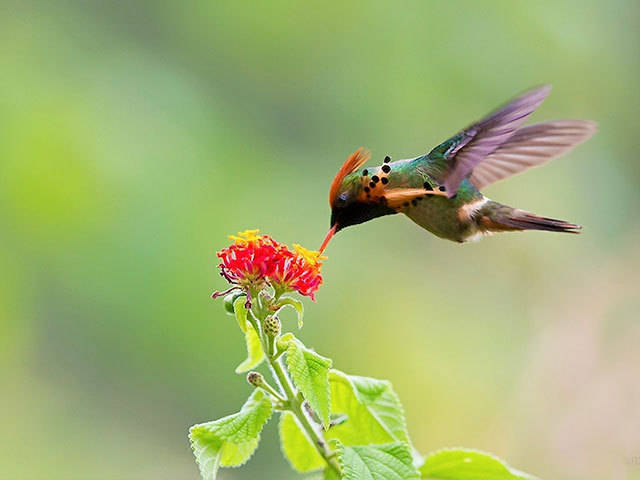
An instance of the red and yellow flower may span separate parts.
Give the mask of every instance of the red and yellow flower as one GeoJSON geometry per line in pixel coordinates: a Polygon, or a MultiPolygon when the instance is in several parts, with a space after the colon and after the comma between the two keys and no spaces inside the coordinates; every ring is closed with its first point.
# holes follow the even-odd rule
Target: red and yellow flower
{"type": "Polygon", "coordinates": [[[296,244],[292,252],[286,245],[276,241],[268,235],[259,235],[259,230],[247,230],[229,238],[235,243],[217,253],[221,261],[219,268],[222,276],[231,283],[245,290],[264,288],[267,284],[273,287],[277,292],[296,291],[315,300],[315,294],[322,282],[322,277],[320,271],[324,257],[318,252],[308,250],[296,244]]]}

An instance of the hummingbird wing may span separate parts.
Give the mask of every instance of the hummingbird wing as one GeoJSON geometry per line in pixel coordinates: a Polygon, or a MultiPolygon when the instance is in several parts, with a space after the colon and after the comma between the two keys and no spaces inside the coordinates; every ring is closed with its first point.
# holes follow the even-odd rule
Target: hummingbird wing
{"type": "Polygon", "coordinates": [[[539,166],[558,156],[568,152],[576,146],[590,138],[597,131],[597,123],[581,120],[564,120],[547,122],[523,127],[519,129],[504,143],[473,168],[470,178],[471,183],[479,190],[493,183],[533,167],[539,166]]]}
{"type": "Polygon", "coordinates": [[[462,180],[468,176],[477,165],[509,139],[526,119],[542,102],[551,90],[551,85],[545,85],[526,92],[490,115],[468,127],[435,148],[429,153],[428,157],[435,162],[436,178],[444,186],[449,197],[454,196],[462,180]]]}

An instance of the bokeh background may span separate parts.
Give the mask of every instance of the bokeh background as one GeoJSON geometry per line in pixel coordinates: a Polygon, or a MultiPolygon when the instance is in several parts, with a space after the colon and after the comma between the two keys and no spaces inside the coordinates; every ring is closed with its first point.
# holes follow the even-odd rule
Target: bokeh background
{"type": "MultiPolygon", "coordinates": [[[[361,145],[370,148],[376,163],[387,154],[396,159],[419,155],[525,88],[551,82],[555,89],[532,119],[584,118],[598,120],[601,131],[585,145],[545,167],[488,188],[486,195],[525,209],[585,225],[582,236],[536,233],[502,235],[464,246],[435,239],[401,216],[385,218],[342,232],[331,245],[317,304],[308,303],[302,338],[346,372],[390,379],[404,402],[414,444],[424,453],[445,446],[475,447],[498,454],[514,466],[547,479],[640,478],[640,165],[638,147],[640,5],[637,1],[449,2],[112,2],[106,1],[23,2],[4,0],[0,12],[0,479],[198,479],[186,436],[188,425],[233,413],[251,390],[234,368],[243,358],[243,341],[234,322],[208,295],[225,286],[216,269],[215,251],[227,245],[227,234],[255,226],[283,241],[317,247],[328,227],[327,191],[330,180],[347,155],[361,145]]],[[[244,469],[222,471],[220,479],[298,479],[281,457],[272,421],[255,456],[244,469]]],[[[296,328],[292,314],[284,319],[287,328],[296,328]]]]}

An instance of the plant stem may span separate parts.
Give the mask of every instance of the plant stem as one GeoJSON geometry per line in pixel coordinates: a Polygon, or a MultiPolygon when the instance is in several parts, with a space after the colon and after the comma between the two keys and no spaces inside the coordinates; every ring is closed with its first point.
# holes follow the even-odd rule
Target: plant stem
{"type": "Polygon", "coordinates": [[[271,356],[268,356],[269,363],[273,372],[283,389],[286,397],[290,404],[291,411],[304,429],[316,449],[328,465],[338,473],[340,473],[340,469],[335,459],[335,452],[329,451],[326,441],[322,438],[320,433],[313,427],[303,409],[303,403],[296,393],[293,386],[288,378],[280,359],[275,359],[271,356]]]}
{"type": "Polygon", "coordinates": [[[270,394],[284,405],[288,405],[288,401],[275,390],[270,384],[265,381],[264,384],[259,387],[266,391],[266,392],[270,394]]]}
{"type": "MultiPolygon", "coordinates": [[[[314,428],[303,408],[304,399],[299,396],[289,378],[282,363],[280,356],[276,356],[273,348],[269,348],[269,342],[273,343],[273,340],[268,338],[261,330],[260,326],[264,319],[262,318],[258,321],[259,313],[252,308],[249,312],[249,319],[259,336],[267,360],[271,368],[273,374],[280,386],[290,410],[304,430],[319,454],[324,459],[328,466],[340,474],[341,470],[335,458],[335,452],[329,449],[327,443],[319,432],[314,428]]],[[[283,397],[280,395],[273,395],[279,399],[283,397]]]]}

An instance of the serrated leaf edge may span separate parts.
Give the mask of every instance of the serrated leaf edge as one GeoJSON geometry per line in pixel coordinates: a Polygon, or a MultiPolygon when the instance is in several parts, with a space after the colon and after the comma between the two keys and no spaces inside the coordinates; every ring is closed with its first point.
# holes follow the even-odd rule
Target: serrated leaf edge
{"type": "MultiPolygon", "coordinates": [[[[238,412],[222,417],[216,420],[201,423],[193,425],[189,428],[188,438],[198,466],[201,474],[204,480],[215,480],[218,471],[220,467],[231,468],[237,468],[244,465],[253,457],[261,439],[261,431],[273,415],[273,406],[270,398],[259,390],[254,390],[247,400],[242,406],[238,412]],[[204,447],[197,451],[195,435],[195,430],[200,427],[208,426],[210,424],[227,419],[243,412],[247,403],[252,400],[254,395],[260,395],[263,397],[257,401],[267,398],[269,405],[269,412],[262,423],[260,430],[255,437],[249,441],[256,441],[256,445],[248,456],[241,463],[228,465],[222,465],[222,457],[224,453],[225,443],[230,444],[239,445],[243,443],[248,443],[248,441],[242,442],[236,442],[229,440],[229,436],[221,436],[218,431],[215,435],[219,435],[220,447],[215,455],[213,475],[205,476],[202,469],[204,468],[200,461],[199,453],[209,447],[204,447]]],[[[250,419],[246,418],[244,424],[250,419]]]]}
{"type": "Polygon", "coordinates": [[[212,475],[205,475],[205,470],[207,463],[203,465],[200,459],[201,457],[201,453],[208,448],[204,446],[199,449],[196,444],[196,440],[194,437],[193,429],[198,426],[203,424],[197,424],[189,428],[189,434],[188,436],[191,448],[195,457],[200,473],[201,477],[205,480],[215,480],[218,471],[220,467],[221,454],[222,448],[219,448],[214,458],[214,463],[212,471],[212,475]]]}
{"type": "MultiPolygon", "coordinates": [[[[357,451],[357,447],[368,447],[382,451],[402,462],[399,458],[387,452],[384,448],[406,447],[406,449],[410,459],[412,459],[411,446],[409,443],[402,441],[380,444],[364,445],[358,445],[346,446],[337,439],[332,439],[329,443],[332,448],[336,451],[338,462],[342,471],[344,472],[345,466],[343,459],[345,448],[349,448],[358,454],[358,457],[362,459],[362,456],[357,451]]],[[[420,473],[413,463],[412,461],[410,464],[404,464],[413,468],[416,475],[406,480],[420,480],[420,473]]]]}

